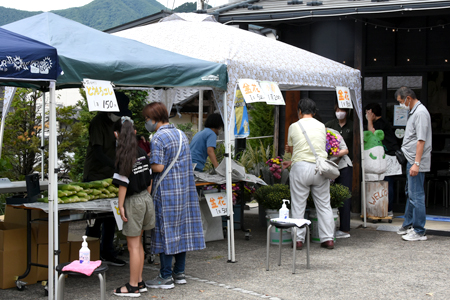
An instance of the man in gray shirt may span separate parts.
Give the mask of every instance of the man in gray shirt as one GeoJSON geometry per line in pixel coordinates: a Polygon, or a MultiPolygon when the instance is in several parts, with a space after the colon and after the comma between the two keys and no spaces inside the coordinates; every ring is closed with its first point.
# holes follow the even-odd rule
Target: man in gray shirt
{"type": "Polygon", "coordinates": [[[425,233],[426,212],[425,205],[425,195],[424,186],[425,172],[430,172],[432,142],[431,121],[430,114],[423,104],[417,99],[414,91],[407,87],[401,87],[395,92],[395,97],[401,106],[409,110],[409,114],[404,137],[401,149],[407,160],[406,173],[407,179],[405,189],[407,200],[406,204],[404,221],[397,233],[403,235],[402,238],[408,241],[422,241],[427,240],[425,233]]]}

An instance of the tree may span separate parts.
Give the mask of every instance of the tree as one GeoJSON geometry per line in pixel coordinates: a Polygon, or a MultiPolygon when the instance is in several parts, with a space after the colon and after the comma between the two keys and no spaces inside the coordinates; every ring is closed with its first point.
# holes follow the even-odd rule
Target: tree
{"type": "MultiPolygon", "coordinates": [[[[27,175],[41,170],[41,161],[42,155],[41,151],[42,121],[42,116],[40,112],[42,108],[42,104],[38,103],[38,99],[42,96],[42,92],[38,91],[32,91],[28,89],[18,89],[11,104],[11,111],[5,118],[5,127],[2,154],[2,158],[8,163],[11,168],[0,170],[0,176],[8,178],[12,180],[23,180],[27,175]]],[[[63,107],[57,108],[57,120],[60,126],[58,133],[57,145],[58,151],[58,160],[62,161],[61,167],[67,167],[70,161],[69,153],[80,144],[80,140],[81,126],[75,121],[76,107],[74,106],[63,107]]],[[[44,161],[48,167],[48,139],[44,140],[44,161]]],[[[46,113],[44,131],[48,131],[48,112],[46,113]]]]}
{"type": "MultiPolygon", "coordinates": [[[[263,102],[257,102],[251,104],[248,111],[249,115],[250,131],[250,136],[252,137],[272,135],[274,131],[274,105],[268,105],[263,102]]],[[[266,138],[262,139],[261,138],[262,146],[264,149],[273,144],[273,138],[266,138]]],[[[256,139],[246,141],[251,145],[253,149],[257,149],[261,146],[259,141],[256,139]]]]}

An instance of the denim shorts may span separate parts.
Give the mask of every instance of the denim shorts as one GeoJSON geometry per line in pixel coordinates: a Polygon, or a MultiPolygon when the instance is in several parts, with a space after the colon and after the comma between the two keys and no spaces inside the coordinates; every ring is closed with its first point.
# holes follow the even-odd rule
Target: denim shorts
{"type": "Polygon", "coordinates": [[[125,213],[128,221],[123,223],[123,228],[122,233],[126,236],[134,237],[141,235],[142,230],[149,230],[155,228],[155,212],[154,207],[153,200],[151,196],[146,189],[140,193],[125,198],[124,205],[125,213]]]}

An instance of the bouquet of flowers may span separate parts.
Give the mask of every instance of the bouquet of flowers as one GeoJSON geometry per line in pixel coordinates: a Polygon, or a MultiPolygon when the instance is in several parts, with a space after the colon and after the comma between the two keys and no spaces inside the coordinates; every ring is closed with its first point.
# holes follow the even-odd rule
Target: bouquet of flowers
{"type": "Polygon", "coordinates": [[[327,130],[326,137],[326,151],[329,156],[333,156],[338,155],[339,151],[340,151],[339,146],[340,142],[339,139],[341,138],[343,138],[329,130],[327,130]]]}
{"type": "Polygon", "coordinates": [[[280,156],[275,157],[277,158],[272,158],[267,161],[266,160],[266,165],[268,165],[271,172],[276,179],[281,179],[281,172],[282,172],[281,168],[281,164],[283,160],[280,156]]]}

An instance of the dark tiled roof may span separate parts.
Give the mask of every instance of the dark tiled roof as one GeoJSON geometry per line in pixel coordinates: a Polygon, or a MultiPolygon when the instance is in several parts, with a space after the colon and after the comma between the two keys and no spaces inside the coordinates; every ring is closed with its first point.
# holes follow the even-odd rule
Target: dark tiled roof
{"type": "Polygon", "coordinates": [[[435,10],[450,9],[450,1],[438,0],[429,0],[425,1],[421,0],[323,0],[319,1],[309,0],[300,1],[292,0],[247,0],[217,7],[208,10],[208,14],[214,14],[221,23],[232,22],[249,22],[256,23],[259,21],[264,22],[282,20],[291,20],[315,17],[323,17],[345,15],[361,15],[400,12],[412,12],[430,10],[435,10]],[[293,2],[302,2],[302,4],[287,4],[293,2]]]}

